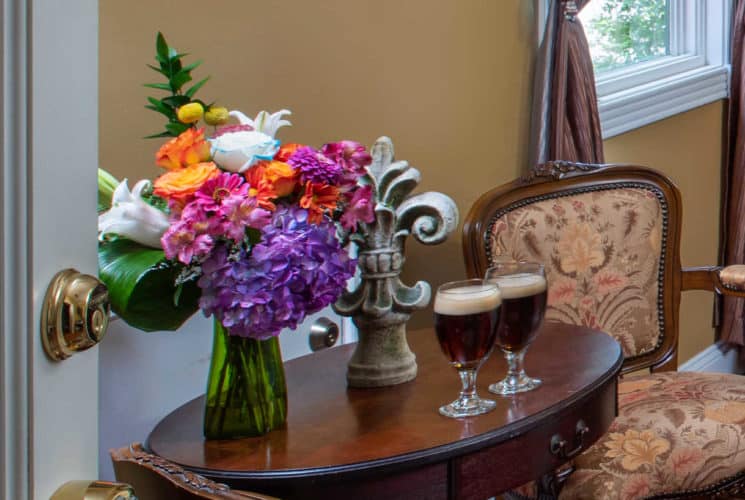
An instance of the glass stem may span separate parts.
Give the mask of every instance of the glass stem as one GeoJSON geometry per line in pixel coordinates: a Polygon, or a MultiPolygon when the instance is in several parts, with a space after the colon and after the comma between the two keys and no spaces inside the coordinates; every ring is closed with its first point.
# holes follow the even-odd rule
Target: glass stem
{"type": "Polygon", "coordinates": [[[507,385],[510,387],[517,387],[521,379],[524,375],[523,363],[525,354],[525,350],[518,352],[504,351],[508,365],[508,369],[506,379],[507,385]]]}
{"type": "Polygon", "coordinates": [[[463,369],[459,371],[462,384],[462,389],[460,393],[459,402],[464,405],[468,404],[476,398],[476,369],[463,369]]]}

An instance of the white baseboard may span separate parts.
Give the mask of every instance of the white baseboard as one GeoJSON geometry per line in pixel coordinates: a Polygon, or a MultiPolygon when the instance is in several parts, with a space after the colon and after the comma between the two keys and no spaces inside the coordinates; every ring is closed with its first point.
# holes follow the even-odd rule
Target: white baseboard
{"type": "Polygon", "coordinates": [[[700,352],[684,363],[679,366],[678,371],[712,372],[727,373],[745,373],[745,368],[742,362],[740,362],[737,349],[728,347],[723,342],[717,342],[700,352]]]}

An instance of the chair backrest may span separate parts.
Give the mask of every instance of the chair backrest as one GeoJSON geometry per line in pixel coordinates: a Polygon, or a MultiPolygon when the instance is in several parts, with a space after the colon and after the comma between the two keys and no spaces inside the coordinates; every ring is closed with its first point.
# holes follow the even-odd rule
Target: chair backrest
{"type": "Polygon", "coordinates": [[[620,341],[625,357],[624,372],[650,367],[654,371],[676,368],[679,308],[681,284],[680,248],[681,200],[679,191],[670,179],[658,172],[644,167],[620,165],[595,165],[564,162],[553,162],[537,166],[526,176],[491,190],[480,197],[470,210],[463,227],[463,247],[467,271],[471,277],[480,277],[493,262],[505,257],[545,263],[549,287],[547,319],[588,326],[607,332],[620,341]]]}

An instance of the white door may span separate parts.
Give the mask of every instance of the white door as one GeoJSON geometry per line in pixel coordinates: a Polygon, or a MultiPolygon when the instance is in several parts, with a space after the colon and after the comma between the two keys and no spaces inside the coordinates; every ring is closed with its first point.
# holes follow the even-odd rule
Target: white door
{"type": "MultiPolygon", "coordinates": [[[[50,362],[43,352],[39,331],[41,304],[52,276],[70,266],[88,274],[96,275],[96,181],[98,130],[97,114],[98,0],[2,0],[2,140],[0,146],[2,151],[0,273],[2,280],[0,311],[0,499],[47,499],[59,485],[74,479],[112,478],[107,449],[143,439],[159,418],[203,390],[210,353],[211,323],[198,317],[178,333],[143,334],[115,321],[102,344],[62,362],[50,362]]],[[[306,353],[308,324],[299,333],[281,336],[286,359],[306,353]]]]}

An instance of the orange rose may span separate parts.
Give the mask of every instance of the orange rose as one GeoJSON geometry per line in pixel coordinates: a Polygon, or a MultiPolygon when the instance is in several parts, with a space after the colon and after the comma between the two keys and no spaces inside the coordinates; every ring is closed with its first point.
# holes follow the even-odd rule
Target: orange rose
{"type": "Polygon", "coordinates": [[[278,197],[287,196],[293,192],[297,184],[299,176],[299,172],[290,165],[280,161],[271,161],[266,166],[264,172],[264,177],[272,186],[278,197]]]}
{"type": "Polygon", "coordinates": [[[174,199],[181,200],[193,194],[208,180],[215,177],[221,173],[213,162],[195,163],[183,169],[173,170],[158,177],[154,182],[154,194],[167,199],[174,199]]]}
{"type": "Polygon", "coordinates": [[[171,170],[183,168],[198,163],[205,162],[210,160],[210,144],[205,140],[204,133],[204,129],[189,128],[178,136],[172,139],[161,147],[156,154],[156,164],[164,168],[171,170]]]}

